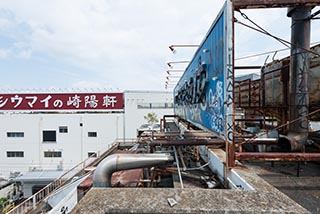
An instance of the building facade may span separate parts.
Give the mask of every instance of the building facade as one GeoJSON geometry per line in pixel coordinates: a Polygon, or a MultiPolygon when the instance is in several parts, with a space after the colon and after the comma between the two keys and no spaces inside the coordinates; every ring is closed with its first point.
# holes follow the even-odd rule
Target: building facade
{"type": "MultiPolygon", "coordinates": [[[[117,139],[127,138],[136,138],[137,129],[142,125],[146,123],[144,116],[149,113],[155,113],[158,119],[167,114],[173,114],[173,98],[172,93],[151,91],[126,91],[117,98],[117,104],[122,103],[118,107],[112,108],[112,102],[103,102],[107,100],[101,98],[101,102],[107,104],[103,107],[99,108],[100,103],[99,94],[92,93],[82,97],[82,93],[74,94],[70,94],[64,99],[65,94],[59,94],[59,96],[44,94],[39,95],[31,94],[15,94],[13,93],[0,95],[0,150],[2,154],[0,156],[0,177],[8,178],[13,173],[23,173],[34,170],[67,170],[91,155],[104,150],[117,139]],[[74,103],[67,102],[78,95],[80,104],[79,108],[75,109],[74,103]],[[37,101],[33,101],[32,97],[37,97],[37,101]],[[26,102],[24,107],[18,106],[19,101],[21,106],[26,102]],[[97,102],[88,102],[93,100],[97,102]]],[[[110,99],[110,93],[107,93],[110,99]]]]}

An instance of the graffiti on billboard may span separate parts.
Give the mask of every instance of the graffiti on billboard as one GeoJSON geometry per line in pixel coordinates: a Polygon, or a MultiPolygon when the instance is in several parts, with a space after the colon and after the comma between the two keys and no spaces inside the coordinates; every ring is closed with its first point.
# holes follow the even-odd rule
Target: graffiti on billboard
{"type": "Polygon", "coordinates": [[[227,130],[228,120],[228,116],[232,111],[232,92],[233,88],[232,54],[232,42],[229,30],[232,30],[227,25],[232,25],[228,8],[229,4],[225,4],[190,63],[176,86],[174,91],[175,101],[175,114],[176,114],[201,128],[205,128],[213,131],[225,136],[227,130]]]}

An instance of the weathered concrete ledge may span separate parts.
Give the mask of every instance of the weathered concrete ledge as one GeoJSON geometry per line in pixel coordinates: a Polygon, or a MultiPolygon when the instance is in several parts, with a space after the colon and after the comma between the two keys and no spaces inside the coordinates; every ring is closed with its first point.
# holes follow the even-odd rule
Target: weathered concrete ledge
{"type": "Polygon", "coordinates": [[[236,213],[234,214],[243,213],[310,213],[279,191],[253,191],[233,190],[185,189],[153,189],[131,188],[92,188],[71,213],[236,213]],[[176,200],[177,204],[170,208],[167,199],[172,198],[176,200]]]}

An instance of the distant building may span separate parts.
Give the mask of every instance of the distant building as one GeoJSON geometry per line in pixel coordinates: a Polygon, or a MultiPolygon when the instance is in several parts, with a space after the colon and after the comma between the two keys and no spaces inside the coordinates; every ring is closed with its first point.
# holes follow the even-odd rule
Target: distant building
{"type": "Polygon", "coordinates": [[[238,82],[246,80],[255,80],[260,79],[260,74],[258,73],[249,73],[251,74],[247,74],[238,76],[235,77],[235,81],[238,82]]]}
{"type": "Polygon", "coordinates": [[[150,112],[154,112],[160,120],[164,114],[173,114],[173,96],[171,92],[143,91],[126,91],[123,93],[110,93],[106,92],[66,93],[0,93],[0,153],[0,177],[8,177],[12,174],[19,172],[24,173],[28,171],[41,170],[67,170],[88,157],[106,148],[118,138],[135,138],[139,127],[147,122],[143,117],[150,112]]]}

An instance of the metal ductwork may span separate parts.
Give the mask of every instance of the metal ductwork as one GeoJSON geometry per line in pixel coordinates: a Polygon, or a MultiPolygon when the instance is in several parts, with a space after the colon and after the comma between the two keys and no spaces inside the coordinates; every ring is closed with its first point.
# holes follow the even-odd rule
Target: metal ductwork
{"type": "Polygon", "coordinates": [[[282,135],[279,137],[278,144],[282,152],[299,151],[303,151],[305,143],[306,142],[308,137],[308,133],[297,133],[291,132],[286,136],[282,135]]]}
{"type": "MultiPolygon", "coordinates": [[[[311,11],[312,7],[303,6],[305,7],[297,7],[288,9],[288,16],[292,18],[291,33],[291,54],[290,77],[289,89],[290,93],[289,97],[289,120],[291,121],[304,116],[308,115],[309,101],[309,81],[310,59],[308,50],[310,50],[310,19],[311,11]]],[[[308,135],[308,120],[305,116],[305,118],[291,124],[289,128],[289,132],[295,132],[304,135],[308,135]]],[[[305,144],[307,138],[303,137],[298,143],[305,144]]]]}
{"type": "Polygon", "coordinates": [[[111,187],[111,177],[114,172],[122,170],[141,168],[156,166],[168,163],[169,161],[173,161],[173,157],[169,154],[165,153],[161,153],[157,154],[114,154],[107,157],[98,165],[94,173],[93,180],[93,187],[111,187]]]}

